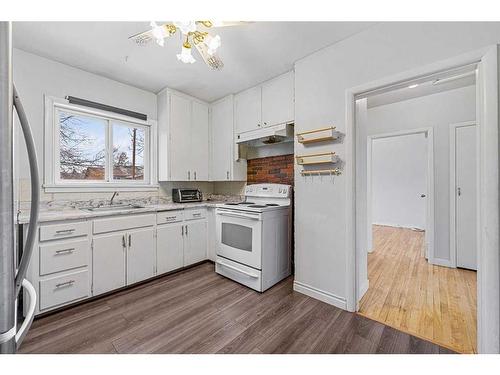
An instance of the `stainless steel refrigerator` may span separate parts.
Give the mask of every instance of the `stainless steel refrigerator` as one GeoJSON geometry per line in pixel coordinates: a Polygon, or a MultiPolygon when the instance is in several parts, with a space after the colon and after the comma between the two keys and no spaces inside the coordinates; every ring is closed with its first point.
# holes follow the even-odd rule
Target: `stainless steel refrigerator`
{"type": "Polygon", "coordinates": [[[28,120],[12,79],[12,27],[10,22],[0,22],[0,353],[15,353],[23,340],[33,320],[36,297],[34,288],[25,277],[31,256],[38,226],[39,195],[40,188],[35,146],[28,120]],[[14,150],[14,135],[13,112],[15,108],[26,144],[30,166],[31,186],[31,205],[30,220],[27,234],[24,241],[16,242],[16,214],[15,189],[14,150]],[[24,289],[22,302],[28,304],[27,313],[24,317],[18,313],[20,292],[24,289]]]}

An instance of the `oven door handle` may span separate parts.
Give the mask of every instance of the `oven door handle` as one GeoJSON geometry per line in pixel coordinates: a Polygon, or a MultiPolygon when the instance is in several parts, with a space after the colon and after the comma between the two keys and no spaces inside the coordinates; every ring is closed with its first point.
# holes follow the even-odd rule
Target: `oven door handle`
{"type": "Polygon", "coordinates": [[[222,262],[219,260],[217,260],[216,263],[220,265],[235,271],[239,273],[243,274],[252,278],[257,278],[260,276],[246,272],[245,271],[233,266],[227,264],[222,262]]]}
{"type": "Polygon", "coordinates": [[[241,213],[237,213],[226,211],[217,211],[217,215],[224,216],[234,217],[239,218],[247,218],[255,220],[260,220],[260,217],[257,215],[245,214],[241,213]]]}

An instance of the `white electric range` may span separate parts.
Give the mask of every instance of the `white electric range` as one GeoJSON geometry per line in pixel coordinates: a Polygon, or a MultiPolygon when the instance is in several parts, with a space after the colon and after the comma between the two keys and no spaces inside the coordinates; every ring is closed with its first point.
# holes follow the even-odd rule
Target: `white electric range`
{"type": "Polygon", "coordinates": [[[258,291],[262,292],[291,274],[291,233],[292,229],[291,204],[291,186],[280,184],[256,184],[247,186],[245,190],[245,201],[237,203],[226,203],[218,205],[216,209],[216,229],[217,233],[216,266],[216,272],[222,275],[258,291]]]}

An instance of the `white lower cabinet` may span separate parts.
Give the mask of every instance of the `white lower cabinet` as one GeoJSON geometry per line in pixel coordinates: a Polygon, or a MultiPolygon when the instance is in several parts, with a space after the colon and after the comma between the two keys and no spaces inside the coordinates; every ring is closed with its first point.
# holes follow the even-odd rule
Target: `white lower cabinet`
{"type": "Polygon", "coordinates": [[[98,295],[122,287],[126,285],[126,232],[121,232],[104,235],[94,237],[93,242],[93,259],[92,263],[93,269],[93,295],[98,295]]]}
{"type": "Polygon", "coordinates": [[[205,220],[191,222],[185,225],[184,267],[207,259],[207,221],[205,220]]]}
{"type": "Polygon", "coordinates": [[[153,228],[147,228],[130,231],[127,233],[127,270],[126,274],[127,284],[128,285],[151,278],[155,275],[156,251],[153,228]]]}
{"type": "Polygon", "coordinates": [[[183,267],[184,263],[184,240],[183,236],[184,230],[184,222],[179,223],[162,225],[157,227],[157,273],[160,274],[168,272],[183,267]]]}
{"type": "Polygon", "coordinates": [[[120,215],[97,218],[89,221],[85,220],[41,224],[40,231],[28,271],[27,278],[31,281],[40,297],[37,302],[36,315],[76,302],[146,280],[157,275],[185,267],[207,259],[208,239],[208,229],[207,212],[206,208],[189,208],[183,210],[167,211],[154,214],[120,215]]]}
{"type": "MultiPolygon", "coordinates": [[[[207,259],[207,230],[206,209],[198,210],[194,209],[184,211],[184,216],[186,220],[176,223],[157,225],[157,273],[160,274],[172,271],[207,259]]],[[[157,215],[164,215],[161,212],[157,215]]]]}

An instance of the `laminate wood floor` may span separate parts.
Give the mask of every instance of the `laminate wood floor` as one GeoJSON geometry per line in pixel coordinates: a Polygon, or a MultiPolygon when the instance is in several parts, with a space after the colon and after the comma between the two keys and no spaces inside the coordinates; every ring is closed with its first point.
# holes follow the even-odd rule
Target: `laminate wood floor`
{"type": "Polygon", "coordinates": [[[350,313],[293,291],[291,277],[261,294],[216,274],[212,263],[205,263],[192,268],[86,303],[35,320],[21,348],[21,353],[437,353],[450,353],[451,351],[356,314],[350,313]]]}
{"type": "Polygon", "coordinates": [[[369,288],[360,303],[360,314],[401,330],[449,348],[460,353],[477,353],[476,339],[477,335],[476,328],[476,272],[462,269],[454,269],[429,264],[425,258],[424,249],[425,233],[407,229],[381,226],[374,226],[373,237],[373,252],[368,255],[368,264],[369,288]]]}

